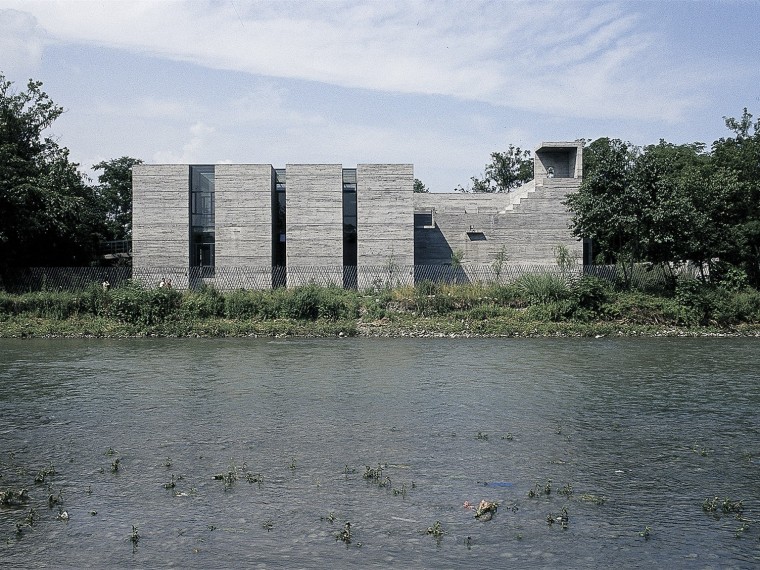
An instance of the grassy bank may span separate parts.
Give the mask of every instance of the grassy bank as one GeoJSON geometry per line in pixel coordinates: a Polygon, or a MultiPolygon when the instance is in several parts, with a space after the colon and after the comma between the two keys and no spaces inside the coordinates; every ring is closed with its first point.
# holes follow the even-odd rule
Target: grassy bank
{"type": "Polygon", "coordinates": [[[176,336],[513,336],[679,335],[723,334],[760,335],[760,292],[753,289],[726,289],[691,280],[675,283],[671,289],[620,291],[607,282],[590,276],[569,283],[552,275],[526,275],[507,285],[449,285],[424,282],[415,287],[364,291],[308,286],[291,289],[220,292],[210,288],[197,291],[146,289],[134,283],[107,292],[96,286],[81,292],[40,292],[12,295],[0,292],[0,337],[94,336],[99,337],[176,336]]]}

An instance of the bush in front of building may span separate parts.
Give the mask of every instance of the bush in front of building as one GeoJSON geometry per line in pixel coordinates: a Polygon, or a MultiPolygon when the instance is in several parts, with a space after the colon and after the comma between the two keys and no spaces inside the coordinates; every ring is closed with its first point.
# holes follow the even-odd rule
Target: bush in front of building
{"type": "Polygon", "coordinates": [[[204,319],[223,316],[225,313],[225,298],[218,290],[210,286],[204,286],[196,291],[187,291],[182,295],[181,304],[182,315],[192,318],[200,318],[204,319]]]}
{"type": "Polygon", "coordinates": [[[105,311],[106,315],[123,323],[145,325],[154,325],[179,316],[183,294],[177,290],[166,288],[154,288],[148,289],[136,282],[130,282],[125,285],[109,291],[109,300],[105,311]]]}

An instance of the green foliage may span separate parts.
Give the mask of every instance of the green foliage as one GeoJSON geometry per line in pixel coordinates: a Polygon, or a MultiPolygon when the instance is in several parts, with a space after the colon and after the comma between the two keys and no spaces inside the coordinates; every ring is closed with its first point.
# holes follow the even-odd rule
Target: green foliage
{"type": "Polygon", "coordinates": [[[590,312],[592,316],[596,317],[602,314],[604,305],[609,300],[613,293],[611,284],[607,281],[593,276],[584,276],[572,286],[572,294],[577,307],[590,312]]]}
{"type": "Polygon", "coordinates": [[[491,162],[486,165],[484,178],[471,177],[471,183],[469,188],[464,188],[460,185],[454,190],[461,192],[485,193],[508,192],[533,179],[534,175],[533,161],[529,150],[523,150],[511,144],[506,152],[491,152],[491,162]]]}
{"type": "Polygon", "coordinates": [[[414,179],[413,188],[413,192],[416,193],[429,193],[429,190],[425,184],[420,180],[416,178],[414,179]]]}
{"type": "Polygon", "coordinates": [[[106,315],[120,322],[132,324],[149,325],[160,323],[177,316],[181,305],[182,293],[173,289],[163,288],[147,289],[136,283],[131,283],[110,291],[110,302],[106,311],[106,315]]]}
{"type": "Polygon", "coordinates": [[[103,171],[98,176],[98,183],[97,190],[99,197],[102,202],[106,218],[106,239],[113,240],[131,239],[132,229],[132,167],[137,164],[142,164],[142,160],[125,156],[117,159],[99,162],[92,167],[94,171],[103,171]]]}
{"type": "Polygon", "coordinates": [[[224,316],[229,319],[252,319],[256,318],[268,320],[278,317],[278,297],[282,295],[282,290],[265,291],[240,289],[232,292],[225,295],[224,316]]]}
{"type": "Polygon", "coordinates": [[[355,298],[355,294],[338,287],[321,288],[314,285],[301,286],[288,291],[281,300],[282,305],[280,311],[281,316],[294,319],[313,320],[320,318],[334,321],[343,318],[356,318],[358,314],[358,303],[355,298]]]}
{"type": "Polygon", "coordinates": [[[565,282],[562,278],[548,274],[526,274],[519,277],[513,284],[513,286],[517,293],[531,305],[544,304],[563,300],[568,298],[570,294],[570,290],[565,282]]]}
{"type": "Polygon", "coordinates": [[[225,300],[221,293],[212,287],[205,286],[197,291],[189,291],[182,295],[181,304],[182,313],[187,317],[196,318],[208,318],[222,316],[225,311],[225,300]]]}
{"type": "Polygon", "coordinates": [[[724,118],[727,126],[736,136],[715,140],[709,153],[702,143],[675,145],[664,141],[641,149],[623,141],[603,138],[594,141],[584,149],[584,179],[578,192],[568,197],[566,203],[573,213],[572,230],[576,236],[593,239],[605,262],[622,264],[625,285],[630,286],[630,272],[634,263],[646,261],[665,267],[676,268],[689,260],[704,270],[703,277],[717,283],[722,273],[720,266],[733,266],[746,274],[748,283],[757,287],[760,283],[760,121],[753,121],[746,107],[740,119],[724,118]]]}
{"type": "Polygon", "coordinates": [[[497,253],[493,262],[491,265],[495,275],[496,275],[496,280],[499,281],[504,268],[505,263],[507,262],[508,258],[507,250],[504,244],[497,253]]]}
{"type": "Polygon", "coordinates": [[[54,137],[45,133],[62,113],[63,108],[55,104],[41,88],[42,83],[30,80],[24,91],[14,92],[13,84],[0,72],[0,267],[55,265],[82,265],[93,259],[104,228],[104,218],[101,205],[92,188],[88,187],[76,164],[69,162],[69,149],[59,146],[54,137]]]}

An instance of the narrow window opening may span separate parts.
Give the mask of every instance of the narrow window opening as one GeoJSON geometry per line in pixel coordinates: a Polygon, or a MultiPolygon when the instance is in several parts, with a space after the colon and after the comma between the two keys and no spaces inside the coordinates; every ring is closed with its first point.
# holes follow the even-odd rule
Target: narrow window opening
{"type": "Polygon", "coordinates": [[[358,284],[357,271],[357,258],[358,254],[357,239],[357,184],[356,169],[343,169],[343,282],[344,288],[357,288],[358,284]]]}

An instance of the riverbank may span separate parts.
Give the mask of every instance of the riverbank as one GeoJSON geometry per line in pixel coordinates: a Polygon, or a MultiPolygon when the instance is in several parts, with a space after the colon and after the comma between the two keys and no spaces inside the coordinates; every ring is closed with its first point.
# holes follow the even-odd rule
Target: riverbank
{"type": "Polygon", "coordinates": [[[107,291],[95,287],[81,292],[39,292],[16,295],[0,293],[0,338],[94,337],[99,338],[146,337],[246,337],[250,336],[349,337],[546,337],[655,336],[760,336],[760,292],[753,289],[730,291],[689,282],[671,292],[617,291],[608,282],[586,277],[570,284],[551,276],[528,276],[508,285],[444,285],[427,282],[411,287],[364,292],[312,286],[291,289],[221,292],[211,289],[188,291],[145,289],[135,285],[107,291]]]}
{"type": "Polygon", "coordinates": [[[285,337],[334,338],[347,337],[406,338],[521,338],[554,337],[760,337],[760,325],[746,324],[731,327],[655,325],[597,321],[584,323],[528,321],[518,323],[498,319],[476,322],[438,318],[384,319],[367,322],[361,320],[317,321],[302,321],[287,319],[268,321],[236,321],[217,318],[198,320],[191,322],[175,322],[149,326],[136,326],[96,317],[79,317],[62,320],[30,317],[15,317],[0,322],[0,338],[143,338],[148,337],[201,338],[236,337],[285,337]]]}

